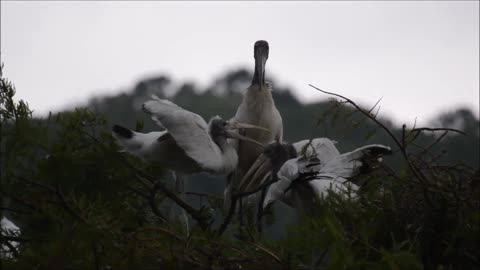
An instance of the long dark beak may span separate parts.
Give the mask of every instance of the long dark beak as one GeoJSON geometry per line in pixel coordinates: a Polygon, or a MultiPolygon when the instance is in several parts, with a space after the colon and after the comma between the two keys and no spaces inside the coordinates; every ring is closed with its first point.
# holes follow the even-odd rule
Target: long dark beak
{"type": "Polygon", "coordinates": [[[260,142],[257,141],[245,136],[241,135],[237,132],[233,131],[226,131],[226,137],[228,138],[232,138],[246,141],[254,143],[262,147],[265,147],[265,145],[260,142]]]}
{"type": "Polygon", "coordinates": [[[269,52],[268,45],[260,47],[255,46],[254,51],[255,65],[254,74],[252,82],[252,85],[258,85],[260,90],[264,88],[265,84],[265,67],[269,52]]]}
{"type": "Polygon", "coordinates": [[[263,87],[265,84],[265,67],[267,59],[265,52],[262,52],[255,60],[255,67],[257,75],[259,85],[263,87]]]}
{"type": "Polygon", "coordinates": [[[228,122],[227,129],[238,129],[242,128],[249,129],[255,129],[262,130],[267,132],[271,132],[268,129],[258,126],[245,123],[241,122],[232,121],[228,122]]]}

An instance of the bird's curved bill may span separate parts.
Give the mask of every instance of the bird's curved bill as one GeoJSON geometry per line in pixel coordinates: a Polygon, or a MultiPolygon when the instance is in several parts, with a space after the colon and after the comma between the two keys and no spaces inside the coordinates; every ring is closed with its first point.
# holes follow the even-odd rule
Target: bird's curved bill
{"type": "Polygon", "coordinates": [[[265,75],[265,66],[267,58],[267,56],[266,55],[262,53],[260,56],[255,59],[255,65],[257,74],[259,79],[260,85],[262,85],[263,86],[265,82],[264,73],[265,75]]]}
{"type": "Polygon", "coordinates": [[[248,137],[242,135],[234,131],[227,131],[227,137],[237,139],[246,141],[254,143],[262,147],[265,147],[265,145],[260,142],[257,141],[248,137]]]}
{"type": "Polygon", "coordinates": [[[268,132],[270,132],[270,130],[266,129],[266,128],[250,124],[240,122],[232,121],[228,123],[228,129],[238,129],[242,128],[247,129],[255,129],[262,130],[268,132]]]}
{"type": "Polygon", "coordinates": [[[257,129],[269,132],[269,130],[262,127],[257,126],[249,124],[238,122],[230,122],[228,125],[226,132],[226,136],[230,138],[238,139],[251,142],[259,145],[263,147],[265,147],[265,145],[260,142],[259,142],[248,137],[242,135],[235,131],[233,130],[242,128],[247,129],[257,129]]]}

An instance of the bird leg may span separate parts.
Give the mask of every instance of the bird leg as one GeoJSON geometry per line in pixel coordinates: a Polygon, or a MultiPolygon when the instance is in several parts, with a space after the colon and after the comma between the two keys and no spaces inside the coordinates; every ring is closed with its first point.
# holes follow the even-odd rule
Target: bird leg
{"type": "Polygon", "coordinates": [[[252,189],[255,188],[260,185],[265,175],[269,173],[267,172],[270,172],[270,166],[269,162],[264,162],[256,171],[252,178],[251,178],[249,183],[246,187],[245,190],[247,191],[252,189]]]}
{"type": "Polygon", "coordinates": [[[263,202],[265,198],[267,189],[267,187],[264,187],[262,190],[260,198],[258,205],[257,212],[257,229],[259,233],[260,239],[262,235],[262,226],[263,208],[263,202]]]}
{"type": "MultiPolygon", "coordinates": [[[[185,194],[185,190],[186,182],[188,178],[187,176],[181,173],[177,172],[172,172],[173,179],[174,183],[174,190],[178,193],[180,198],[181,198],[184,202],[186,197],[185,194]]],[[[185,233],[188,235],[189,233],[189,224],[188,217],[184,209],[182,208],[178,209],[179,207],[175,203],[170,210],[174,210],[171,212],[174,216],[173,219],[177,219],[177,217],[178,213],[180,216],[179,221],[184,224],[185,233]]]]}
{"type": "Polygon", "coordinates": [[[262,153],[256,160],[250,167],[250,168],[244,176],[240,182],[239,186],[239,190],[242,191],[246,190],[246,188],[249,184],[253,174],[256,173],[260,166],[262,166],[267,160],[267,159],[262,153]]]}
{"type": "Polygon", "coordinates": [[[238,199],[239,205],[239,217],[240,229],[242,229],[244,224],[243,223],[243,202],[242,198],[240,198],[238,199]]]}

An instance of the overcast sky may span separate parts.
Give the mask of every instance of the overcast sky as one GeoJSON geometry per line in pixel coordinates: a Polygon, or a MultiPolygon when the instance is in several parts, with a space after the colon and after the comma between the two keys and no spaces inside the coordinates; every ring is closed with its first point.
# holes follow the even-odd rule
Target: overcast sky
{"type": "Polygon", "coordinates": [[[381,112],[397,121],[413,122],[415,116],[423,124],[440,112],[447,111],[459,106],[466,106],[479,113],[479,1],[451,2],[440,1],[424,2],[405,1],[367,2],[124,2],[71,2],[1,1],[1,61],[5,63],[5,75],[15,83],[19,97],[25,99],[37,113],[45,113],[72,104],[85,102],[92,95],[113,93],[131,88],[139,79],[164,73],[176,80],[190,80],[204,87],[227,70],[239,67],[253,68],[253,43],[260,38],[270,42],[270,55],[267,65],[267,73],[273,75],[279,83],[295,88],[297,97],[306,102],[327,98],[308,87],[309,82],[323,89],[345,95],[366,105],[372,105],[382,96],[381,112]]]}

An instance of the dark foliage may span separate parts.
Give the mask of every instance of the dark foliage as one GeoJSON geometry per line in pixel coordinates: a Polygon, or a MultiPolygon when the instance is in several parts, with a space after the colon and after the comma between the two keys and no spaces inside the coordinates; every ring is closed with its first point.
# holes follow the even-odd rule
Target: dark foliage
{"type": "MultiPolygon", "coordinates": [[[[364,109],[346,98],[302,106],[286,89],[277,88],[274,96],[284,119],[286,140],[293,141],[313,137],[325,136],[337,140],[341,152],[372,142],[391,145],[395,153],[385,165],[364,179],[358,200],[347,200],[333,193],[317,205],[314,216],[286,214],[287,208],[278,206],[273,213],[267,213],[266,235],[261,236],[253,225],[240,229],[235,218],[226,223],[220,194],[223,188],[223,179],[197,176],[191,180],[189,199],[185,202],[169,189],[167,175],[161,168],[143,163],[134,157],[120,153],[110,134],[112,124],[116,123],[139,130],[157,129],[139,110],[141,103],[153,93],[164,97],[172,82],[166,77],[143,80],[133,91],[118,96],[92,100],[88,108],[54,114],[45,119],[33,119],[28,105],[22,101],[14,102],[14,86],[2,75],[0,85],[0,163],[2,214],[15,222],[21,229],[21,233],[1,230],[2,269],[213,269],[475,269],[479,268],[480,248],[480,175],[478,169],[479,121],[470,111],[462,109],[439,117],[438,121],[443,128],[429,129],[414,127],[395,128],[391,123],[372,114],[374,110],[364,109]],[[172,201],[187,210],[194,226],[186,235],[178,222],[169,216],[172,201]],[[444,128],[461,129],[468,135],[463,135],[444,128]],[[287,219],[291,223],[286,230],[281,226],[287,219]],[[222,221],[226,232],[219,234],[222,221]],[[20,243],[16,249],[11,243],[20,243]]],[[[231,72],[218,80],[215,85],[202,92],[191,84],[183,84],[171,98],[174,102],[207,118],[216,114],[228,116],[233,114],[241,99],[241,90],[250,82],[248,71],[231,72]]]]}

